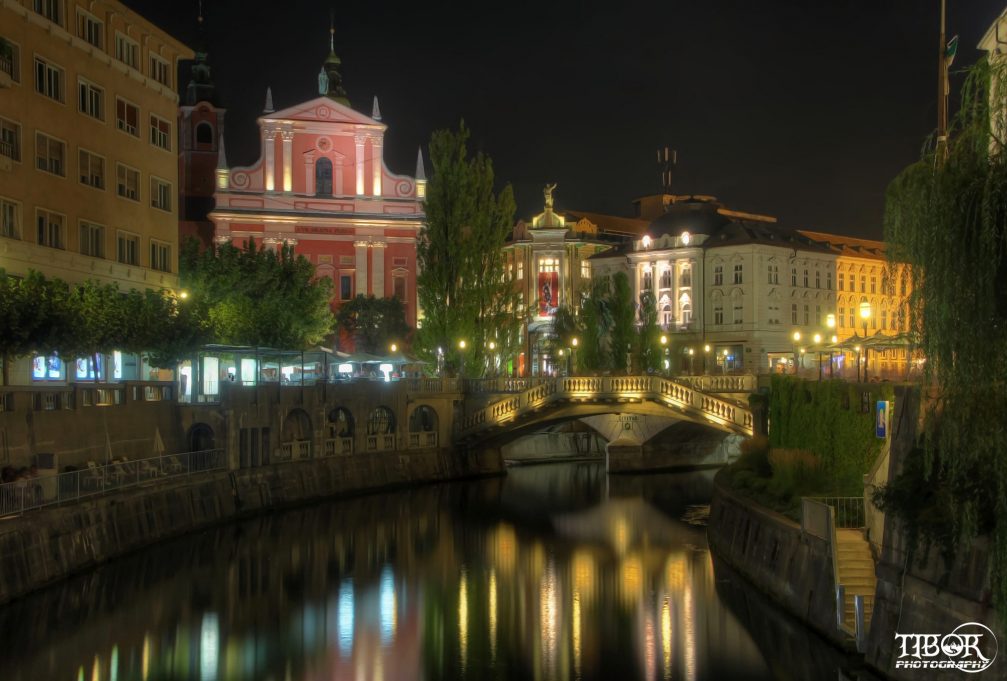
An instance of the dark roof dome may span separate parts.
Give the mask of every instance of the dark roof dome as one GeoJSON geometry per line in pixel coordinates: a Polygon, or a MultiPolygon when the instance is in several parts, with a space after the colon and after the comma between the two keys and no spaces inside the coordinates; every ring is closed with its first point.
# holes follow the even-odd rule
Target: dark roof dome
{"type": "Polygon", "coordinates": [[[684,232],[695,234],[712,235],[720,228],[731,220],[717,211],[722,207],[719,202],[705,197],[689,197],[674,202],[668,205],[664,214],[649,224],[648,233],[655,238],[665,234],[678,235],[684,232]]]}

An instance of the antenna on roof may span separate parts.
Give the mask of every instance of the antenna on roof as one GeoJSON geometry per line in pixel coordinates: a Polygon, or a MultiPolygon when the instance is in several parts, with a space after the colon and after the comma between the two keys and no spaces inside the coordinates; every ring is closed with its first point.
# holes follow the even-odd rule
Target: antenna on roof
{"type": "Polygon", "coordinates": [[[663,193],[667,194],[671,193],[672,182],[674,169],[677,164],[677,151],[666,147],[657,150],[657,158],[658,164],[661,168],[661,189],[663,193]]]}

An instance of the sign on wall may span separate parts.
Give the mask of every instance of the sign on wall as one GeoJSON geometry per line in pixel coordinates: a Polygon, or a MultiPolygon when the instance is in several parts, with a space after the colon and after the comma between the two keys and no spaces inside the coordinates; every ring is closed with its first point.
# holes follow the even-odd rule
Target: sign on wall
{"type": "Polygon", "coordinates": [[[538,276],[539,316],[554,316],[559,304],[559,289],[558,272],[539,271],[538,276]]]}
{"type": "Polygon", "coordinates": [[[878,400],[876,404],[876,437],[884,440],[888,436],[891,401],[878,400]]]}

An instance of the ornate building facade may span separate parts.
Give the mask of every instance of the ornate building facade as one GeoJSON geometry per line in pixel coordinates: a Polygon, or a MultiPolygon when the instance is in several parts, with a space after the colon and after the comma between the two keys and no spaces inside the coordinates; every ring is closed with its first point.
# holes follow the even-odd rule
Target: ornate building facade
{"type": "Polygon", "coordinates": [[[385,165],[383,156],[385,125],[381,122],[376,100],[372,117],[351,109],[339,75],[340,60],[332,48],[319,76],[319,97],[279,111],[267,111],[259,118],[261,158],[251,166],[227,168],[224,163],[216,172],[215,209],[210,213],[216,242],[239,245],[252,238],[258,245],[277,246],[286,242],[315,265],[318,274],[333,279],[334,308],[360,294],[398,298],[405,303],[407,324],[415,328],[418,316],[416,289],[416,242],[423,219],[422,202],[426,191],[421,157],[415,177],[393,174],[385,165]]]}

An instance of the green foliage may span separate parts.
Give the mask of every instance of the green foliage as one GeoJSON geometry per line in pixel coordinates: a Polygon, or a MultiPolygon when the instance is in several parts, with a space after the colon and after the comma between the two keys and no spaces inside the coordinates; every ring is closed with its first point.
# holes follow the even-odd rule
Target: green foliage
{"type": "Polygon", "coordinates": [[[612,366],[609,348],[609,336],[613,322],[609,301],[612,281],[607,277],[599,277],[592,280],[590,291],[582,302],[581,318],[584,331],[582,337],[578,354],[578,364],[586,370],[597,371],[608,369],[612,366]]]}
{"type": "Polygon", "coordinates": [[[196,240],[190,240],[183,246],[180,270],[180,282],[200,308],[204,305],[208,313],[210,332],[216,342],[235,345],[249,345],[287,349],[304,349],[318,343],[331,332],[334,320],[329,305],[331,294],[331,281],[327,278],[315,279],[314,267],[303,256],[295,256],[292,248],[284,244],[278,253],[257,247],[250,240],[242,250],[228,244],[200,252],[196,240]]]}
{"type": "Polygon", "coordinates": [[[494,342],[497,348],[491,353],[500,356],[504,363],[520,351],[517,293],[505,276],[504,246],[513,225],[515,206],[512,188],[507,184],[498,195],[494,193],[494,174],[491,160],[480,152],[469,159],[468,150],[469,133],[462,122],[458,131],[439,130],[432,135],[429,150],[433,173],[427,187],[425,210],[427,220],[417,245],[419,301],[424,317],[416,336],[416,351],[436,367],[438,348],[443,348],[448,368],[460,368],[463,362],[465,375],[479,375],[488,365],[489,343],[494,342]],[[467,344],[463,351],[458,347],[461,340],[467,344]]]}
{"type": "Polygon", "coordinates": [[[627,275],[623,272],[617,272],[612,278],[612,292],[609,307],[612,317],[611,340],[611,346],[614,357],[614,368],[618,371],[624,370],[629,374],[632,370],[626,356],[632,352],[638,334],[635,324],[636,313],[631,286],[627,275]]]}
{"type": "Polygon", "coordinates": [[[829,488],[818,490],[819,495],[858,496],[863,495],[863,475],[869,472],[884,442],[875,436],[874,407],[876,400],[892,400],[895,392],[890,384],[858,385],[836,380],[822,381],[808,381],[790,376],[774,375],[771,382],[770,405],[770,445],[774,448],[810,450],[818,459],[829,481],[829,488]],[[865,414],[861,408],[863,392],[869,393],[869,410],[865,414]]]}
{"type": "MultiPolygon", "coordinates": [[[[952,531],[935,531],[929,539],[945,542],[944,551],[949,555],[960,540],[975,537],[982,531],[984,518],[998,518],[993,530],[992,580],[995,603],[1007,622],[1007,456],[1007,320],[1007,151],[1003,135],[1007,129],[1007,66],[981,61],[967,71],[960,110],[951,126],[946,152],[928,143],[920,161],[904,170],[890,185],[886,196],[885,231],[892,261],[909,263],[911,280],[910,317],[926,359],[926,379],[935,396],[925,412],[924,462],[918,474],[946,494],[948,516],[954,523],[952,531]],[[996,486],[991,494],[976,494],[972,488],[973,475],[983,474],[996,486]]],[[[916,534],[927,531],[909,506],[900,515],[916,534]]]]}
{"type": "Polygon", "coordinates": [[[663,349],[660,340],[661,332],[657,322],[658,316],[655,298],[652,291],[645,291],[641,296],[640,327],[636,342],[635,354],[641,371],[648,373],[652,373],[662,368],[663,349]]]}
{"type": "Polygon", "coordinates": [[[356,349],[367,353],[383,355],[388,353],[391,342],[403,343],[410,332],[405,316],[405,308],[401,301],[396,298],[377,298],[372,295],[357,295],[354,299],[341,305],[336,318],[337,324],[352,337],[356,349]]]}

